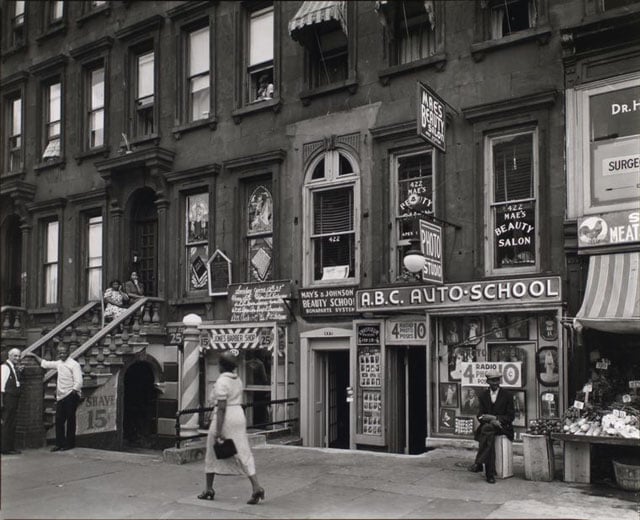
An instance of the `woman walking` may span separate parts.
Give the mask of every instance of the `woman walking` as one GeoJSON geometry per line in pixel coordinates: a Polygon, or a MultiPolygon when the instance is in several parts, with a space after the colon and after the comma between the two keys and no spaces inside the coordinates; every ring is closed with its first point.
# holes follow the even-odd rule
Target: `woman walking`
{"type": "Polygon", "coordinates": [[[197,497],[204,500],[214,500],[213,480],[216,474],[225,475],[246,475],[250,480],[252,487],[252,494],[247,504],[257,504],[266,497],[264,490],[258,483],[253,455],[250,449],[246,431],[246,418],[242,407],[243,385],[237,374],[237,361],[231,352],[224,352],[219,359],[220,374],[214,386],[214,410],[208,433],[205,461],[206,490],[197,497]],[[215,454],[214,443],[221,443],[226,439],[232,439],[237,451],[236,455],[225,459],[218,459],[215,454]]]}

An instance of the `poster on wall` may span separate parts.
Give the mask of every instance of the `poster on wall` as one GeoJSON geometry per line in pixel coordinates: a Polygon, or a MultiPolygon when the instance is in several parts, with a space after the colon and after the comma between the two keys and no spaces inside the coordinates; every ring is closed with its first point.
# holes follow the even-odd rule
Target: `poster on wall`
{"type": "Polygon", "coordinates": [[[100,387],[91,395],[81,402],[77,409],[76,416],[76,429],[77,435],[84,435],[112,431],[116,431],[117,403],[117,388],[118,374],[113,374],[107,382],[100,387]]]}
{"type": "Polygon", "coordinates": [[[440,407],[448,407],[459,408],[459,387],[458,383],[439,383],[440,399],[440,407]]]}
{"type": "Polygon", "coordinates": [[[558,388],[547,390],[543,390],[540,395],[540,407],[541,417],[546,418],[551,418],[558,417],[558,388]]]}
{"type": "Polygon", "coordinates": [[[544,347],[539,350],[537,356],[537,374],[540,384],[547,386],[556,386],[559,381],[558,348],[554,347],[544,347]]]}
{"type": "Polygon", "coordinates": [[[455,429],[456,410],[451,408],[440,408],[439,421],[439,433],[454,433],[455,429]]]}
{"type": "Polygon", "coordinates": [[[461,398],[461,410],[462,414],[475,416],[478,414],[480,406],[479,395],[485,389],[481,387],[462,387],[461,398]]]}
{"type": "Polygon", "coordinates": [[[454,420],[454,433],[457,435],[473,435],[474,431],[474,417],[469,417],[457,416],[454,420]]]}
{"type": "Polygon", "coordinates": [[[541,339],[545,341],[555,341],[558,337],[558,326],[556,316],[552,314],[539,316],[538,320],[539,334],[541,339]]]}
{"type": "Polygon", "coordinates": [[[453,381],[460,381],[463,375],[463,363],[477,360],[476,359],[476,351],[474,346],[448,346],[448,361],[449,379],[453,381]]]}

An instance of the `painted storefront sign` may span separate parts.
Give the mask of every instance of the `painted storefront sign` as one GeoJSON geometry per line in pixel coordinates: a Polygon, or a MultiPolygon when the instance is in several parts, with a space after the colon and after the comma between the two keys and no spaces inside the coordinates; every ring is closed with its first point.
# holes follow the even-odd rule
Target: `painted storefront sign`
{"type": "Polygon", "coordinates": [[[299,289],[300,311],[302,317],[328,316],[347,315],[355,314],[355,287],[325,287],[314,289],[299,289]]]}
{"type": "Polygon", "coordinates": [[[426,320],[388,320],[385,328],[386,344],[414,344],[423,345],[426,341],[426,320]]]}
{"type": "Polygon", "coordinates": [[[448,284],[441,286],[415,286],[360,290],[356,294],[356,309],[359,313],[374,310],[385,310],[394,311],[401,310],[458,308],[462,306],[490,307],[531,303],[541,304],[562,303],[560,277],[548,277],[448,284]]]}
{"type": "Polygon", "coordinates": [[[205,328],[208,335],[208,344],[204,349],[221,350],[230,350],[237,354],[241,350],[263,349],[274,350],[276,336],[274,326],[263,326],[241,327],[229,325],[220,325],[205,328]]]}
{"type": "Polygon", "coordinates": [[[535,207],[533,202],[517,203],[497,207],[495,217],[496,221],[494,231],[497,253],[497,260],[500,267],[518,266],[525,264],[534,264],[536,247],[535,240],[535,207]]]}
{"type": "Polygon", "coordinates": [[[113,431],[117,429],[116,423],[117,411],[117,388],[118,374],[113,374],[109,380],[100,387],[91,395],[81,402],[77,410],[76,417],[76,431],[78,435],[82,435],[113,431]]]}
{"type": "Polygon", "coordinates": [[[229,286],[229,300],[231,312],[230,321],[235,322],[289,321],[290,313],[286,303],[291,299],[291,285],[289,280],[259,283],[235,284],[229,286]]]}
{"type": "Polygon", "coordinates": [[[599,246],[632,243],[640,241],[640,210],[634,211],[624,211],[608,213],[596,216],[584,217],[578,219],[578,243],[579,247],[594,247],[599,246]]]}

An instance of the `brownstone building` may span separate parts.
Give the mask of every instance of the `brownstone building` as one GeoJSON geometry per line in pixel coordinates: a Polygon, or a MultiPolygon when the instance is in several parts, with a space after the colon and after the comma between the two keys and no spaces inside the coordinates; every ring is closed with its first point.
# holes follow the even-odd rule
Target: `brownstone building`
{"type": "Polygon", "coordinates": [[[3,349],[14,344],[50,355],[55,339],[71,344],[84,369],[86,394],[79,437],[86,444],[118,448],[137,434],[156,439],[173,435],[176,410],[194,403],[202,406],[217,374],[216,351],[228,348],[240,351],[248,402],[297,398],[298,404],[256,405],[249,410],[249,424],[292,428],[306,445],[419,453],[427,446],[470,443],[474,389],[483,383],[483,364],[498,363],[518,397],[517,433],[523,432],[530,417],[561,414],[572,397],[568,321],[580,306],[587,268],[566,270],[582,207],[571,202],[579,170],[564,163],[572,148],[566,128],[575,64],[590,59],[591,37],[606,25],[626,68],[600,65],[597,79],[638,90],[638,2],[616,0],[533,0],[312,2],[30,1],[2,0],[2,288],[3,349]],[[113,279],[126,280],[136,270],[145,292],[120,321],[103,324],[101,295],[113,279]],[[429,270],[441,280],[429,282],[405,269],[402,258],[427,235],[418,228],[420,218],[429,224],[435,245],[429,270]],[[182,318],[191,312],[202,318],[200,346],[181,347],[182,318]],[[428,142],[418,135],[417,122],[424,113],[428,123],[438,120],[441,143],[428,142]],[[441,103],[441,111],[420,107],[419,82],[441,103]],[[575,55],[568,47],[568,37],[587,42],[575,55]]]}

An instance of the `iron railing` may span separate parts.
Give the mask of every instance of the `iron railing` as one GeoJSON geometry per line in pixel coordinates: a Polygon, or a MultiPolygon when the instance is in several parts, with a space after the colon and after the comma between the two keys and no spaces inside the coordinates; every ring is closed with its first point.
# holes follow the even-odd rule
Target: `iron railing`
{"type": "MultiPolygon", "coordinates": [[[[181,428],[180,419],[182,415],[204,413],[213,411],[216,407],[201,407],[181,410],[176,413],[175,432],[176,430],[176,448],[180,449],[181,441],[189,440],[207,436],[207,432],[203,432],[191,435],[181,436],[181,428]]],[[[258,405],[264,405],[291,404],[299,402],[298,398],[290,398],[288,399],[283,399],[264,401],[256,401],[242,405],[243,410],[258,405]]],[[[283,420],[274,421],[248,425],[247,429],[257,429],[280,424],[284,424],[298,421],[298,418],[292,418],[290,417],[283,420]]]]}

